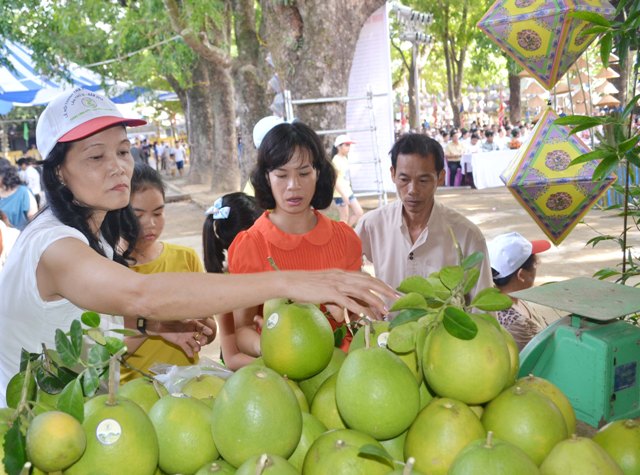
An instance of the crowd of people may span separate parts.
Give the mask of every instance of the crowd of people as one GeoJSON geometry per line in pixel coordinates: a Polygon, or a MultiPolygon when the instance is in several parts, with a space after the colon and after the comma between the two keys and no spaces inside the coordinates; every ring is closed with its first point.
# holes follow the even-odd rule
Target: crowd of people
{"type": "MultiPolygon", "coordinates": [[[[346,311],[353,318],[384,318],[397,294],[393,288],[410,275],[426,276],[444,266],[458,264],[457,244],[466,256],[478,251],[485,255],[477,282],[468,297],[494,284],[506,292],[534,283],[537,256],[546,245],[521,238],[487,244],[479,228],[458,212],[438,202],[435,191],[445,183],[445,171],[465,147],[481,150],[496,139],[487,129],[483,143],[477,131],[469,132],[452,130],[446,145],[426,134],[410,133],[400,136],[391,149],[391,177],[397,189],[397,201],[364,214],[349,185],[348,150],[353,141],[344,135],[335,138],[333,154],[328,155],[319,136],[305,123],[277,121],[260,136],[256,166],[251,174],[252,196],[239,192],[222,196],[206,211],[202,228],[204,267],[195,250],[163,242],[165,195],[160,163],[167,147],[129,141],[125,127],[140,125],[142,120],[123,117],[108,99],[80,88],[51,101],[38,121],[37,142],[43,157],[41,204],[47,203],[38,213],[23,212],[25,222],[10,254],[2,250],[6,228],[21,228],[9,220],[0,220],[0,247],[5,265],[0,274],[0,406],[8,380],[18,369],[20,348],[37,352],[41,345],[54,346],[55,328],[65,328],[87,308],[102,313],[105,329],[127,327],[138,332],[126,340],[128,351],[122,380],[138,377],[158,362],[181,365],[196,363],[199,350],[219,336],[223,360],[231,370],[239,369],[260,355],[259,337],[262,321],[262,303],[275,296],[321,304],[334,329],[344,325],[346,311]],[[99,109],[71,116],[69,109],[85,107],[85,95],[101,104],[99,109]],[[337,222],[322,212],[333,203],[342,208],[337,222]],[[364,257],[373,264],[375,278],[361,272],[364,257]]],[[[536,333],[525,310],[518,306],[500,321],[524,344],[536,333]]],[[[1,164],[2,190],[23,186],[35,198],[35,193],[8,171],[13,165],[1,164]]],[[[24,182],[29,183],[28,167],[23,169],[24,182]]],[[[345,350],[349,344],[348,338],[338,343],[345,350]]]]}

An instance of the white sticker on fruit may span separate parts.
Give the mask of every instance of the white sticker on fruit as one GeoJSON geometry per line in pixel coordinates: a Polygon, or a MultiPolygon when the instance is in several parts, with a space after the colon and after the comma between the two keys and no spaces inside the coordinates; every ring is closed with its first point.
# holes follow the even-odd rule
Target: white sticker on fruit
{"type": "Polygon", "coordinates": [[[378,336],[377,341],[378,346],[382,348],[386,348],[387,347],[387,343],[389,336],[389,332],[383,332],[378,336]]]}
{"type": "Polygon", "coordinates": [[[96,437],[101,444],[106,445],[111,445],[117,442],[121,436],[122,430],[120,424],[116,420],[110,419],[105,419],[99,423],[96,429],[96,437]]]}
{"type": "Polygon", "coordinates": [[[279,318],[279,317],[278,313],[272,313],[267,320],[267,321],[266,325],[268,329],[272,329],[273,328],[277,325],[279,318]]]}

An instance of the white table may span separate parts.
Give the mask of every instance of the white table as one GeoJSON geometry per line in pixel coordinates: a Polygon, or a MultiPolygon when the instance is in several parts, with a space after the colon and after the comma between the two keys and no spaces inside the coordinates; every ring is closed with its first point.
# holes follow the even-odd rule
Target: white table
{"type": "Polygon", "coordinates": [[[502,150],[498,151],[474,153],[475,154],[463,154],[461,158],[461,166],[464,173],[472,171],[475,185],[479,189],[504,186],[504,184],[500,178],[501,174],[514,158],[516,154],[517,150],[502,150]]]}

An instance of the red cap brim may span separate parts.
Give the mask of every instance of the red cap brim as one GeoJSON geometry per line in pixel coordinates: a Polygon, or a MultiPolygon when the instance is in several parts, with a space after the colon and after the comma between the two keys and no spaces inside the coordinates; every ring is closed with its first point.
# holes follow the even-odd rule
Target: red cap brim
{"type": "Polygon", "coordinates": [[[533,240],[531,241],[530,241],[532,245],[532,254],[537,254],[545,251],[551,248],[551,244],[549,241],[545,240],[533,240]]]}
{"type": "Polygon", "coordinates": [[[114,125],[121,124],[127,126],[137,126],[146,125],[147,121],[140,119],[127,119],[122,117],[112,116],[104,116],[92,119],[76,127],[68,132],[58,139],[58,142],[69,142],[82,139],[114,125]]]}

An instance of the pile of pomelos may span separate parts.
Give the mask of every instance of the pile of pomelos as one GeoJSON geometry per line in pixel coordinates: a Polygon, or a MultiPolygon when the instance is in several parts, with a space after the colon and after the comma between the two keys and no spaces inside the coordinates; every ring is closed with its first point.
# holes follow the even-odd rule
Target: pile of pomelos
{"type": "MultiPolygon", "coordinates": [[[[451,302],[473,285],[473,273],[460,267],[448,273],[444,270],[428,279],[412,277],[399,287],[406,294],[392,308],[400,312],[393,322],[373,322],[358,330],[347,354],[336,348],[331,327],[318,307],[281,301],[268,303],[261,338],[263,357],[224,380],[215,376],[201,376],[186,383],[179,395],[167,394],[158,383],[140,378],[85,402],[83,422],[67,414],[38,404],[26,431],[26,451],[37,473],[144,475],[163,474],[366,475],[407,474],[442,475],[615,474],[640,475],[640,420],[617,421],[602,428],[593,439],[575,436],[576,418],[568,399],[551,382],[532,376],[516,380],[519,353],[512,338],[491,315],[467,312],[471,307],[488,312],[501,304],[491,289],[479,293],[469,307],[451,302]]],[[[0,438],[12,422],[13,410],[0,410],[0,438]]]]}

